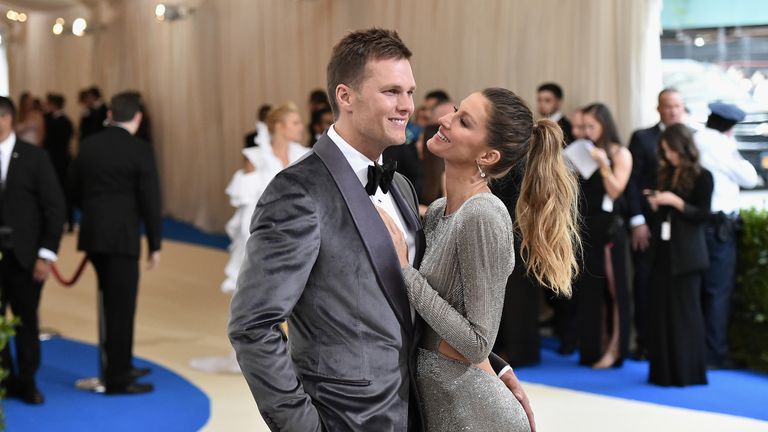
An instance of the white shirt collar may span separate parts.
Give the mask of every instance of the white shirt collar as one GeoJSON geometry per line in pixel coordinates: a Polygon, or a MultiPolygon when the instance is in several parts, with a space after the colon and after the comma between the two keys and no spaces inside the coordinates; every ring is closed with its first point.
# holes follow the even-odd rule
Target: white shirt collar
{"type": "Polygon", "coordinates": [[[549,119],[555,122],[558,122],[563,116],[562,112],[560,111],[556,111],[556,112],[549,116],[549,119]]]}
{"type": "MultiPolygon", "coordinates": [[[[368,180],[368,167],[373,165],[373,161],[354,148],[335,131],[335,125],[332,125],[328,130],[327,135],[336,145],[344,156],[361,182],[364,187],[368,180]]],[[[380,165],[384,157],[380,156],[377,161],[380,165]]]]}
{"type": "Polygon", "coordinates": [[[0,151],[1,151],[3,155],[8,154],[12,151],[15,145],[16,140],[16,136],[15,132],[11,132],[9,136],[4,141],[0,142],[0,151]]]}
{"type": "Polygon", "coordinates": [[[2,176],[0,179],[1,183],[5,181],[7,177],[9,167],[16,141],[16,136],[14,132],[10,132],[12,133],[4,141],[0,142],[0,172],[2,176]]]}

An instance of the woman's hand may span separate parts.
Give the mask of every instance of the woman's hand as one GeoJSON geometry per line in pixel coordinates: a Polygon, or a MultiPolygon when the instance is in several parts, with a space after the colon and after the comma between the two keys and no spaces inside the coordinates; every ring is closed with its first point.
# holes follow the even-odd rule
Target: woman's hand
{"type": "Polygon", "coordinates": [[[655,194],[648,197],[648,200],[655,212],[658,206],[669,206],[675,208],[680,211],[682,211],[685,204],[683,200],[677,195],[672,192],[666,191],[658,192],[655,194]]]}
{"type": "Polygon", "coordinates": [[[407,267],[410,263],[408,257],[408,247],[403,234],[394,221],[385,210],[380,207],[376,206],[378,212],[388,230],[393,242],[393,244],[397,253],[401,268],[407,267]]]}
{"type": "Polygon", "coordinates": [[[591,156],[598,164],[600,168],[606,168],[610,166],[609,160],[607,154],[605,150],[601,148],[596,147],[591,150],[591,156]]]}

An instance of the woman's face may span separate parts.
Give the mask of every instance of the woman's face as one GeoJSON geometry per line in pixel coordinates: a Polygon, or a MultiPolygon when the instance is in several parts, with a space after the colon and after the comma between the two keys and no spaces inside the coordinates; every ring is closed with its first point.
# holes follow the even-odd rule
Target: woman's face
{"type": "Polygon", "coordinates": [[[304,127],[299,114],[295,112],[290,112],[285,116],[283,120],[275,124],[275,134],[280,136],[289,141],[296,142],[300,142],[302,138],[304,127]]]}
{"type": "Polygon", "coordinates": [[[439,120],[439,132],[426,143],[431,152],[447,161],[458,163],[475,163],[483,154],[488,152],[487,137],[487,130],[489,102],[481,93],[473,93],[461,102],[460,106],[453,112],[442,116],[439,120]]]}
{"type": "Polygon", "coordinates": [[[680,164],[680,154],[669,147],[665,140],[661,140],[660,144],[665,158],[673,167],[678,167],[680,164]]]}
{"type": "Polygon", "coordinates": [[[588,139],[593,142],[597,142],[601,137],[603,133],[603,127],[597,120],[593,113],[588,112],[583,114],[584,131],[588,139]]]}

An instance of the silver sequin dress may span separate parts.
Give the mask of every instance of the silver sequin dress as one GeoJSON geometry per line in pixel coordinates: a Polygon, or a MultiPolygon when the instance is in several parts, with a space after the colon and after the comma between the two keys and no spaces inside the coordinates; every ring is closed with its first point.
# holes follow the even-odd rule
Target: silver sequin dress
{"type": "Polygon", "coordinates": [[[417,364],[417,382],[421,398],[426,432],[470,431],[501,432],[530,431],[524,409],[500,379],[477,368],[449,358],[437,352],[441,338],[473,363],[480,363],[487,358],[494,344],[500,322],[507,279],[514,267],[512,222],[504,204],[492,194],[484,193],[470,197],[454,214],[445,216],[445,198],[435,201],[426,212],[424,227],[428,247],[419,270],[409,267],[404,269],[410,302],[428,325],[420,342],[417,364]]]}

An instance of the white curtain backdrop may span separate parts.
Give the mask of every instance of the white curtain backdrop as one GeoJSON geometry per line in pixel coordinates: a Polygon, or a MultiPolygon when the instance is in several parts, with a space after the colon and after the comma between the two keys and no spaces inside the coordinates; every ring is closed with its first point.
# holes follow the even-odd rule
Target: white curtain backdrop
{"type": "Polygon", "coordinates": [[[350,0],[202,0],[182,2],[195,10],[188,19],[160,23],[154,17],[155,0],[90,0],[90,6],[31,13],[28,21],[8,45],[12,96],[26,89],[40,95],[53,90],[67,95],[69,114],[78,118],[77,90],[96,83],[106,95],[126,89],[139,90],[147,100],[162,179],[166,213],[206,229],[221,230],[231,212],[222,190],[241,162],[242,136],[253,127],[255,112],[260,104],[294,101],[303,107],[310,90],[325,87],[325,68],[333,44],[350,30],[374,26],[396,29],[414,53],[412,63],[418,87],[417,100],[429,89],[442,88],[458,99],[487,86],[507,86],[533,104],[536,86],[547,80],[560,83],[566,92],[566,110],[595,101],[605,102],[613,111],[625,139],[632,129],[655,122],[655,98],[661,86],[659,37],[661,0],[618,1],[610,0],[404,0],[372,1],[350,0]],[[70,21],[79,15],[88,18],[90,32],[84,37],[55,37],[50,30],[58,15],[70,21]]]}

